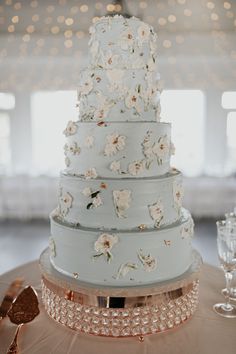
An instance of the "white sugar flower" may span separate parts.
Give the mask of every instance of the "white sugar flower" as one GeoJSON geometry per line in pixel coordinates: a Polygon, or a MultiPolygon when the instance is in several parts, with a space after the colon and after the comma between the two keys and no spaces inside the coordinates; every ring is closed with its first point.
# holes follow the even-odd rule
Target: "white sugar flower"
{"type": "Polygon", "coordinates": [[[138,113],[142,112],[141,111],[141,100],[140,95],[137,91],[129,92],[125,99],[125,103],[128,108],[135,108],[138,113]]]}
{"type": "Polygon", "coordinates": [[[130,206],[131,200],[131,191],[129,190],[114,190],[113,193],[113,199],[117,216],[120,218],[124,218],[126,217],[125,213],[130,206]]]}
{"type": "Polygon", "coordinates": [[[182,239],[188,238],[193,236],[194,230],[194,223],[192,218],[190,218],[188,222],[184,224],[182,228],[181,229],[181,235],[182,239]]]}
{"type": "Polygon", "coordinates": [[[144,255],[142,252],[142,250],[141,249],[138,253],[138,257],[143,265],[145,270],[148,272],[154,271],[156,269],[157,265],[157,260],[149,254],[148,255],[144,255]]]}
{"type": "Polygon", "coordinates": [[[162,202],[160,198],[157,202],[152,205],[149,206],[149,211],[150,215],[155,222],[155,226],[158,227],[159,227],[162,220],[163,220],[164,214],[164,207],[162,202]]]}
{"type": "Polygon", "coordinates": [[[113,161],[110,165],[110,169],[111,171],[120,173],[121,171],[121,162],[119,161],[113,161]]]}
{"type": "Polygon", "coordinates": [[[85,144],[85,147],[89,148],[93,147],[94,143],[94,137],[92,136],[87,136],[85,139],[84,146],[85,144]]]}
{"type": "Polygon", "coordinates": [[[114,55],[111,50],[108,51],[104,53],[106,54],[102,53],[102,66],[107,69],[109,68],[116,67],[116,66],[118,63],[119,56],[118,55],[114,55]]]}
{"type": "Polygon", "coordinates": [[[68,192],[64,193],[62,193],[59,199],[60,209],[60,214],[64,217],[68,214],[69,210],[72,206],[73,199],[72,195],[68,192]]]}
{"type": "Polygon", "coordinates": [[[134,36],[131,30],[129,29],[128,29],[122,33],[120,39],[118,43],[122,50],[128,50],[132,49],[134,42],[134,36]]]}
{"type": "Polygon", "coordinates": [[[129,164],[128,169],[129,173],[134,176],[139,174],[143,172],[144,170],[144,161],[142,160],[140,161],[135,161],[129,164]]]}
{"type": "Polygon", "coordinates": [[[97,177],[97,173],[95,168],[91,168],[87,170],[84,175],[86,179],[93,179],[97,177]]]}
{"type": "Polygon", "coordinates": [[[119,267],[117,275],[113,278],[118,279],[120,279],[122,276],[122,278],[126,276],[129,272],[133,270],[137,270],[138,269],[138,265],[134,263],[128,262],[124,264],[123,264],[119,267]]]}
{"type": "Polygon", "coordinates": [[[138,40],[141,45],[142,43],[147,41],[149,39],[150,33],[150,28],[148,24],[143,23],[138,29],[138,40]]]}
{"type": "Polygon", "coordinates": [[[157,157],[161,159],[161,163],[163,158],[164,160],[168,155],[169,157],[170,143],[169,139],[167,135],[163,135],[165,136],[160,137],[156,143],[154,143],[153,148],[152,147],[153,152],[157,157]]]}
{"type": "Polygon", "coordinates": [[[82,192],[83,195],[87,197],[90,197],[92,193],[92,192],[91,188],[87,187],[85,187],[82,192]]]}
{"type": "Polygon", "coordinates": [[[92,91],[93,87],[93,81],[91,77],[86,73],[84,73],[80,81],[78,89],[78,95],[86,95],[90,93],[92,91]]]}
{"type": "Polygon", "coordinates": [[[56,245],[54,240],[52,236],[50,236],[49,239],[49,247],[51,256],[56,257],[56,245]]]}
{"type": "Polygon", "coordinates": [[[78,146],[77,142],[74,142],[69,145],[67,145],[67,151],[71,152],[73,155],[79,155],[81,151],[80,147],[78,146]]]}
{"type": "Polygon", "coordinates": [[[105,234],[101,234],[97,240],[94,245],[94,247],[95,251],[99,254],[97,254],[92,257],[99,257],[103,255],[106,257],[108,263],[112,258],[112,256],[111,251],[113,247],[118,241],[118,237],[114,235],[103,233],[105,234]]]}
{"type": "Polygon", "coordinates": [[[73,135],[77,132],[78,127],[76,123],[72,121],[69,121],[66,128],[63,133],[66,135],[64,136],[68,136],[73,135]]]}
{"type": "Polygon", "coordinates": [[[109,134],[106,138],[107,143],[106,143],[104,151],[104,155],[106,156],[110,156],[114,155],[119,151],[123,150],[125,147],[125,143],[126,137],[118,134],[119,133],[112,133],[114,134],[109,134]]]}
{"type": "Polygon", "coordinates": [[[178,208],[176,209],[180,209],[182,205],[182,203],[184,192],[182,183],[175,181],[173,184],[173,195],[175,206],[178,208]]]}
{"type": "Polygon", "coordinates": [[[102,205],[103,203],[102,204],[102,200],[99,193],[98,195],[97,193],[96,197],[93,198],[92,203],[95,208],[96,208],[102,205]]]}

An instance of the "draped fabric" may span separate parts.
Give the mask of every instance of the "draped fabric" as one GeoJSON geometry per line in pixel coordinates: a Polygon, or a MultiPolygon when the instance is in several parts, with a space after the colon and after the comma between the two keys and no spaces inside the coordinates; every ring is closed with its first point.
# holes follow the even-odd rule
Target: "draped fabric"
{"type": "MultiPolygon", "coordinates": [[[[58,178],[43,176],[39,177],[21,176],[12,177],[0,177],[0,219],[13,218],[25,220],[29,220],[33,218],[43,218],[47,219],[51,211],[56,207],[57,201],[58,178]]],[[[236,205],[236,182],[235,178],[223,178],[198,177],[194,178],[184,178],[185,195],[183,204],[185,208],[189,209],[194,217],[221,217],[225,212],[232,211],[236,205]]]]}
{"type": "MultiPolygon", "coordinates": [[[[111,354],[109,353],[118,354],[122,353],[135,354],[218,354],[226,353],[229,354],[235,354],[236,342],[235,330],[236,326],[236,319],[226,319],[215,314],[211,307],[217,302],[221,302],[223,299],[220,292],[224,285],[224,281],[223,272],[213,266],[207,265],[203,265],[200,280],[200,302],[199,307],[193,318],[185,324],[174,330],[165,333],[147,336],[143,342],[139,342],[138,338],[118,338],[120,339],[91,336],[79,333],[58,324],[48,317],[41,304],[40,309],[40,315],[32,322],[24,326],[20,331],[19,340],[20,354],[111,354]]],[[[37,261],[15,269],[10,272],[5,274],[0,277],[0,302],[4,293],[12,280],[19,276],[25,277],[25,286],[29,284],[35,286],[40,296],[40,275],[37,261]]],[[[0,330],[0,353],[6,353],[7,347],[13,338],[16,327],[10,323],[7,318],[1,323],[0,330]]]]}

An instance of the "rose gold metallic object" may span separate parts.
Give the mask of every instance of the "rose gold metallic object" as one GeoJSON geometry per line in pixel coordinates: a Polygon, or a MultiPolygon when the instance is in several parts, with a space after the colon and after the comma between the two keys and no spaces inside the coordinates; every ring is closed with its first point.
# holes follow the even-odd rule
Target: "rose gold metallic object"
{"type": "Polygon", "coordinates": [[[72,329],[95,335],[114,337],[137,336],[139,339],[148,334],[162,332],[174,328],[183,323],[192,316],[196,309],[198,304],[199,276],[200,267],[202,262],[199,254],[195,252],[193,258],[193,263],[189,270],[181,276],[172,280],[144,286],[130,287],[100,287],[82,282],[78,279],[71,278],[58,272],[51,266],[49,258],[49,251],[47,250],[42,253],[40,260],[40,264],[42,275],[42,299],[46,310],[50,317],[62,324],[72,329]]]}
{"type": "Polygon", "coordinates": [[[24,279],[22,278],[17,278],[11,283],[4,297],[0,306],[0,322],[6,317],[9,310],[10,309],[13,302],[18,293],[21,288],[24,281],[24,279]]]}
{"type": "Polygon", "coordinates": [[[25,324],[32,321],[39,313],[38,299],[37,294],[33,288],[29,286],[24,289],[17,297],[14,301],[11,308],[8,313],[8,316],[11,322],[18,325],[15,334],[14,338],[6,354],[18,354],[18,337],[21,327],[25,324]]]}

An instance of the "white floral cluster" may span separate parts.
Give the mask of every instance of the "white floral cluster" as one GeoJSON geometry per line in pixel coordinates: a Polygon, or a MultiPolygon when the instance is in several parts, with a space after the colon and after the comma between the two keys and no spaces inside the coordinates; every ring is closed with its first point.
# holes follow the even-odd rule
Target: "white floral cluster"
{"type": "MultiPolygon", "coordinates": [[[[144,270],[148,272],[154,271],[155,270],[157,266],[157,262],[156,258],[152,257],[151,254],[144,254],[142,249],[140,249],[137,254],[139,260],[142,264],[144,270]]],[[[131,262],[126,262],[128,263],[121,264],[116,275],[114,277],[115,279],[119,279],[124,277],[131,271],[139,269],[139,265],[137,263],[131,262]]]]}
{"type": "Polygon", "coordinates": [[[125,218],[126,216],[126,210],[130,208],[131,198],[131,191],[129,190],[114,190],[113,193],[113,199],[117,216],[120,218],[125,218]]]}
{"type": "Polygon", "coordinates": [[[73,199],[72,195],[68,192],[63,192],[61,189],[61,192],[59,196],[59,214],[60,216],[65,217],[68,213],[71,207],[72,207],[73,199]]]}
{"type": "Polygon", "coordinates": [[[91,209],[89,208],[94,207],[96,208],[102,205],[103,204],[102,199],[100,195],[100,190],[94,191],[89,187],[87,187],[83,189],[82,194],[87,197],[90,198],[91,198],[91,202],[87,205],[87,209],[91,209]]]}
{"type": "Polygon", "coordinates": [[[65,135],[66,136],[74,135],[77,131],[78,127],[76,123],[77,122],[69,121],[66,128],[63,132],[65,135]]]}
{"type": "Polygon", "coordinates": [[[173,193],[174,205],[178,212],[180,213],[182,205],[183,198],[184,194],[184,191],[182,183],[179,181],[174,181],[173,184],[173,193]]]}
{"type": "Polygon", "coordinates": [[[193,236],[194,232],[194,223],[192,218],[190,217],[188,221],[185,223],[181,229],[181,235],[182,239],[187,239],[193,236]]]}
{"type": "Polygon", "coordinates": [[[164,214],[164,207],[162,202],[160,198],[157,202],[152,205],[149,206],[149,211],[150,215],[155,222],[155,227],[160,227],[162,220],[163,222],[164,214]]]}
{"type": "Polygon", "coordinates": [[[160,165],[170,156],[171,152],[171,143],[169,138],[166,134],[160,137],[157,141],[153,142],[153,140],[151,137],[151,132],[148,131],[146,135],[142,144],[143,148],[143,153],[146,158],[146,165],[148,168],[155,158],[159,166],[160,165]]]}
{"type": "Polygon", "coordinates": [[[114,155],[125,148],[125,145],[126,137],[118,134],[119,133],[111,133],[113,134],[109,134],[106,138],[106,144],[104,150],[104,155],[107,156],[112,156],[114,155]]]}
{"type": "Polygon", "coordinates": [[[94,245],[94,248],[97,253],[98,254],[93,255],[93,258],[96,258],[101,256],[105,256],[107,262],[110,262],[113,257],[111,251],[113,247],[118,241],[118,237],[115,235],[104,233],[99,236],[94,245]]]}

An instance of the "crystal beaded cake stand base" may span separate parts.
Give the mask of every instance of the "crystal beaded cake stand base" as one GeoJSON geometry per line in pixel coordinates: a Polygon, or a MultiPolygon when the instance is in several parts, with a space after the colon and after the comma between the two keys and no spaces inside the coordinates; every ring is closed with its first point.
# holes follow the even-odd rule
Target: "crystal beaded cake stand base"
{"type": "Polygon", "coordinates": [[[142,337],[148,334],[162,332],[178,326],[183,323],[193,315],[198,305],[199,276],[200,268],[202,261],[198,252],[193,251],[193,263],[187,272],[177,278],[167,281],[146,286],[118,287],[99,287],[70,278],[58,272],[51,266],[49,258],[49,251],[47,248],[41,255],[40,260],[40,264],[42,275],[42,297],[45,308],[48,314],[56,321],[72,329],[95,335],[117,337],[137,336],[142,337]]]}

